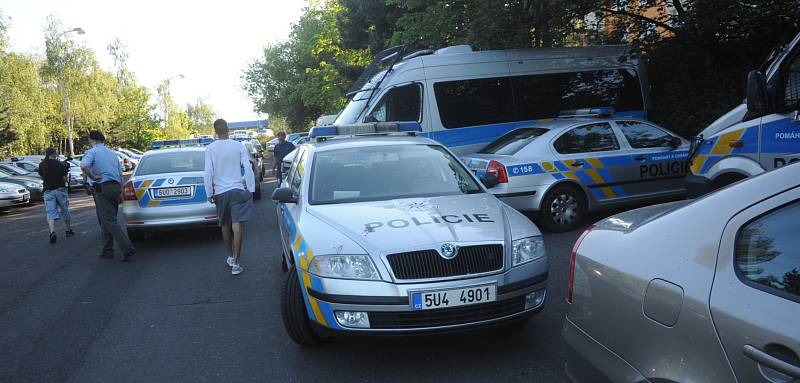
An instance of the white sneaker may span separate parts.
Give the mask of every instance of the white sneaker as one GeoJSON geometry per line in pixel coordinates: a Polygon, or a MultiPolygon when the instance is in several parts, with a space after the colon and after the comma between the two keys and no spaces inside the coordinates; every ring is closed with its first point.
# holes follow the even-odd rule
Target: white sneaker
{"type": "Polygon", "coordinates": [[[231,256],[230,256],[228,257],[227,258],[227,263],[228,267],[233,267],[233,266],[235,263],[235,258],[231,256]]]}
{"type": "Polygon", "coordinates": [[[232,275],[236,275],[240,274],[243,270],[243,269],[240,265],[236,264],[235,263],[232,267],[232,275]]]}

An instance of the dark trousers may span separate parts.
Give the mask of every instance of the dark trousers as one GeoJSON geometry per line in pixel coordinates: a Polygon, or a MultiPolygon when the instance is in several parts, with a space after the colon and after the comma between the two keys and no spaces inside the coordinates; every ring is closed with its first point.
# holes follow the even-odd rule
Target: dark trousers
{"type": "Polygon", "coordinates": [[[114,255],[113,242],[116,241],[118,246],[123,254],[127,254],[134,249],[127,235],[117,222],[118,208],[121,202],[121,185],[115,182],[107,182],[95,188],[94,195],[96,210],[101,228],[103,244],[103,255],[114,255]]]}

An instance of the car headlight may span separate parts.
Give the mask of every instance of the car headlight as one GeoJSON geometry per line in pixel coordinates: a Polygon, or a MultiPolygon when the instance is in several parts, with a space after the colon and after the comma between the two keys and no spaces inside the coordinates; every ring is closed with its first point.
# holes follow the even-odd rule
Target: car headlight
{"type": "Polygon", "coordinates": [[[13,190],[4,188],[0,188],[0,193],[13,193],[13,190]]]}
{"type": "Polygon", "coordinates": [[[40,186],[41,185],[33,182],[28,182],[24,184],[27,186],[25,187],[32,188],[39,188],[40,186]]]}
{"type": "Polygon", "coordinates": [[[544,243],[540,235],[535,237],[531,237],[515,240],[512,243],[512,267],[516,266],[544,257],[545,253],[544,243]]]}
{"type": "Polygon", "coordinates": [[[309,272],[322,277],[327,277],[349,279],[357,279],[380,280],[379,275],[371,259],[368,255],[316,255],[311,261],[309,265],[309,272]]]}

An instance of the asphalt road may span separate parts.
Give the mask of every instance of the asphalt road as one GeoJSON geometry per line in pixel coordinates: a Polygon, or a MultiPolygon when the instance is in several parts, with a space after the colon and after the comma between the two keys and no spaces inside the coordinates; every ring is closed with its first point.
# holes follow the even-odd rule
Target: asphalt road
{"type": "Polygon", "coordinates": [[[445,335],[392,338],[332,339],[321,346],[305,349],[293,344],[282,327],[279,304],[283,278],[280,266],[278,235],[273,202],[268,199],[273,185],[268,178],[263,199],[256,202],[253,222],[246,224],[241,275],[233,277],[227,267],[220,234],[216,228],[154,234],[136,244],[138,252],[132,263],[100,259],[99,231],[91,199],[80,193],[71,193],[75,237],[65,239],[60,225],[58,244],[48,244],[42,203],[0,214],[0,346],[0,382],[262,382],[295,381],[356,382],[461,382],[514,381],[564,382],[564,344],[559,333],[563,319],[570,248],[580,232],[544,235],[550,264],[549,290],[545,310],[523,327],[498,328],[445,335]]]}

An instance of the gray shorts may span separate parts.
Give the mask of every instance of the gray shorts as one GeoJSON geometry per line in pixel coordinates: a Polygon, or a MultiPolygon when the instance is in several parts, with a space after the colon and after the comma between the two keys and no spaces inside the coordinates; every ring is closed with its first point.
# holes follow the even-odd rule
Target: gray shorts
{"type": "Polygon", "coordinates": [[[213,196],[217,210],[218,224],[221,226],[228,222],[237,223],[249,221],[251,216],[253,203],[252,195],[249,191],[238,189],[232,189],[221,194],[213,196]]]}

